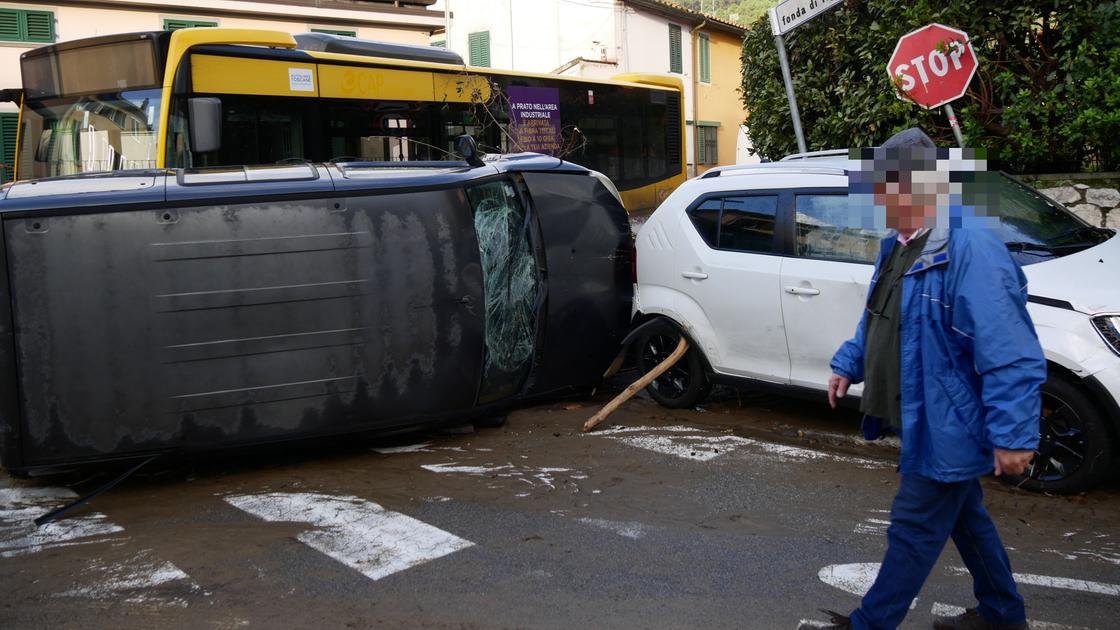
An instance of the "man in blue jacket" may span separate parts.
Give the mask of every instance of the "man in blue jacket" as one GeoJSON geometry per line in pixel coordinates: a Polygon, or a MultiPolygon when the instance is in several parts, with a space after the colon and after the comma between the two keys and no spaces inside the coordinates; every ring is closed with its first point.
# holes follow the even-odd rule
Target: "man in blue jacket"
{"type": "Polygon", "coordinates": [[[907,130],[873,151],[874,166],[855,175],[872,189],[876,206],[886,206],[887,226],[898,232],[883,240],[865,310],[854,337],[843,344],[833,357],[828,399],[833,407],[852,384],[865,382],[861,403],[865,433],[870,440],[892,430],[901,436],[900,488],[892,506],[887,551],[875,583],[849,618],[832,612],[834,628],[897,628],[948,541],[951,537],[972,576],[978,606],[955,617],[937,617],[934,628],[1027,629],[1024,604],[1015,586],[1009,560],[991,518],[983,506],[979,476],[994,473],[1020,475],[1030,463],[1038,442],[1041,385],[1046,378],[1046,362],[1027,309],[1027,281],[1000,238],[987,227],[962,225],[945,217],[950,183],[946,168],[937,169],[937,148],[921,130],[907,130]]]}

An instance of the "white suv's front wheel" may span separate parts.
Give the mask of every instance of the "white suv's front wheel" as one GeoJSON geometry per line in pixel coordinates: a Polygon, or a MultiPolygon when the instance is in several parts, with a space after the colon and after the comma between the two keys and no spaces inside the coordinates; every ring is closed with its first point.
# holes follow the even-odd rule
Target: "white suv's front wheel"
{"type": "Polygon", "coordinates": [[[1028,490],[1061,494],[1071,494],[1089,489],[1109,470],[1113,457],[1111,436],[1105,423],[1106,418],[1087,391],[1067,377],[1052,373],[1042,388],[1042,407],[1040,421],[1040,442],[1034,459],[1024,475],[1007,479],[1014,484],[1028,490]]]}
{"type": "MultiPolygon", "coordinates": [[[[692,408],[709,395],[712,385],[707,376],[699,349],[693,346],[686,353],[677,363],[647,386],[647,391],[653,399],[663,406],[671,408],[692,408]]],[[[682,334],[676,327],[663,320],[660,324],[650,326],[638,340],[637,364],[640,372],[645,375],[668,357],[678,346],[682,334]]]]}

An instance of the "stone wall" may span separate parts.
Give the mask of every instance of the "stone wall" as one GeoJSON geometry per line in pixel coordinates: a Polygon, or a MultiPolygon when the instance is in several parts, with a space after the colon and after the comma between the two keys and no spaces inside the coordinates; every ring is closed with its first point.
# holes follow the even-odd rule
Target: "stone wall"
{"type": "Polygon", "coordinates": [[[1062,204],[1092,225],[1113,228],[1120,228],[1120,190],[1114,187],[1092,186],[1082,183],[1046,188],[1043,182],[1036,183],[1040,192],[1057,202],[1062,204]]]}

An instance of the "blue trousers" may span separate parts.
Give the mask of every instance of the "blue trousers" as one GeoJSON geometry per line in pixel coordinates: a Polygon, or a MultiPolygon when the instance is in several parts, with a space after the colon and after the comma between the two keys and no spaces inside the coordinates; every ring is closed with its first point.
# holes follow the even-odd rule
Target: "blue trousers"
{"type": "Polygon", "coordinates": [[[903,475],[898,493],[892,506],[887,551],[876,580],[851,617],[853,628],[881,630],[897,628],[939,557],[947,541],[951,537],[972,577],[974,593],[979,603],[978,612],[996,626],[1025,623],[1024,603],[1015,585],[1008,557],[994,525],[982,502],[982,492],[979,480],[950,483],[941,483],[916,475],[903,475]]]}

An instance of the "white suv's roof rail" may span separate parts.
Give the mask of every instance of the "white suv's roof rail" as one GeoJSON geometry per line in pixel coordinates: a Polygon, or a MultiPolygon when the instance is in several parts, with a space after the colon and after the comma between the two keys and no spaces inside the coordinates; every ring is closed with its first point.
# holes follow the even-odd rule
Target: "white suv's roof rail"
{"type": "Polygon", "coordinates": [[[838,164],[784,164],[780,162],[769,162],[765,163],[721,166],[710,169],[697,178],[706,179],[731,175],[740,175],[765,172],[770,174],[785,173],[824,174],[835,174],[844,175],[848,172],[844,167],[838,164]]]}
{"type": "Polygon", "coordinates": [[[847,149],[833,149],[791,154],[781,158],[781,162],[827,158],[833,158],[843,156],[847,156],[849,152],[847,149]]]}

